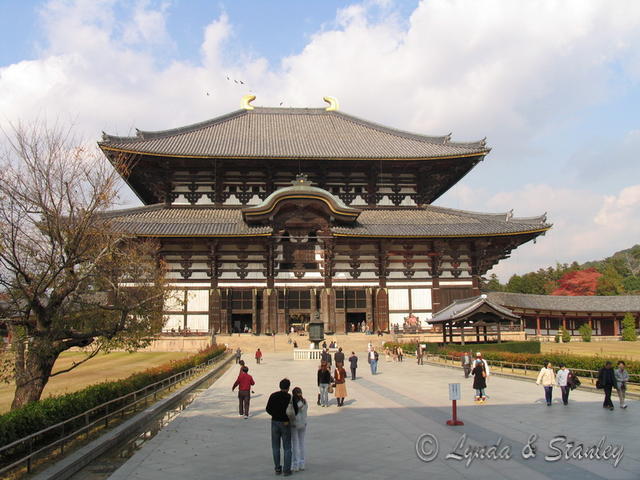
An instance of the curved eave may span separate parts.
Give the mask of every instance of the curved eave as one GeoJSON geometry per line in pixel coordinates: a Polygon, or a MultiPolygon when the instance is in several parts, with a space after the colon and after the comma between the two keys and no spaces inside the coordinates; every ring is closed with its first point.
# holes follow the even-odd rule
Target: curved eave
{"type": "Polygon", "coordinates": [[[459,234],[437,235],[375,235],[357,234],[337,233],[333,233],[334,236],[339,237],[368,238],[423,238],[427,239],[434,238],[471,238],[494,237],[501,236],[499,237],[514,236],[533,234],[540,234],[550,230],[551,226],[543,228],[518,232],[498,233],[474,234],[459,234]]]}
{"type": "Polygon", "coordinates": [[[340,217],[347,217],[347,219],[354,220],[358,217],[361,212],[360,210],[348,209],[352,211],[338,209],[334,202],[320,194],[316,195],[310,194],[305,195],[299,194],[282,194],[282,195],[271,200],[267,206],[257,209],[262,206],[250,207],[242,211],[244,217],[256,217],[270,214],[282,201],[293,199],[298,199],[317,200],[321,201],[327,205],[331,212],[340,217]]]}
{"type": "Polygon", "coordinates": [[[490,148],[479,152],[462,154],[458,154],[424,157],[336,157],[314,156],[305,157],[301,156],[228,156],[202,155],[182,155],[163,153],[148,152],[137,150],[125,149],[114,147],[109,147],[102,142],[98,142],[98,146],[104,151],[106,151],[136,155],[143,155],[155,157],[170,158],[214,159],[247,160],[265,160],[269,159],[278,160],[293,160],[298,159],[321,160],[360,161],[366,160],[377,161],[410,161],[467,158],[482,156],[486,156],[491,150],[490,148]]]}

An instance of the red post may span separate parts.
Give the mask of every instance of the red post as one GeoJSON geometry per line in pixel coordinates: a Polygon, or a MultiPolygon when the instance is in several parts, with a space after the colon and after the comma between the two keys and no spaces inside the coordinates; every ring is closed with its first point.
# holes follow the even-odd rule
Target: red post
{"type": "Polygon", "coordinates": [[[457,402],[456,400],[452,400],[452,418],[451,420],[447,420],[446,424],[452,426],[464,425],[464,423],[463,422],[458,420],[457,417],[457,402]]]}

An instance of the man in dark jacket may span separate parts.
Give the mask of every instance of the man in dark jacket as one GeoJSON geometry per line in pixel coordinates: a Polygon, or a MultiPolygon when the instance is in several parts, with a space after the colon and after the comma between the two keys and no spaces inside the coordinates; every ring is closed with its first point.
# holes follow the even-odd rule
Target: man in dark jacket
{"type": "Polygon", "coordinates": [[[352,377],[352,380],[356,380],[356,373],[358,358],[355,354],[356,353],[352,351],[352,353],[348,360],[349,360],[350,364],[350,368],[352,377]]]}
{"type": "Polygon", "coordinates": [[[290,381],[285,378],[279,384],[280,390],[271,394],[268,401],[266,408],[267,413],[272,416],[271,429],[271,436],[272,450],[276,474],[283,474],[283,468],[280,455],[281,441],[284,452],[284,477],[292,474],[291,467],[292,456],[291,433],[291,428],[286,411],[287,407],[291,400],[291,396],[288,392],[290,387],[290,381]]]}
{"type": "Polygon", "coordinates": [[[334,355],[334,359],[337,367],[339,363],[340,364],[344,365],[345,356],[342,350],[342,348],[341,346],[335,354],[334,355]]]}
{"type": "Polygon", "coordinates": [[[599,372],[598,378],[598,382],[597,387],[603,389],[605,394],[605,398],[603,404],[603,408],[607,408],[610,410],[615,410],[611,398],[612,389],[617,388],[617,384],[614,371],[612,365],[612,363],[608,361],[605,365],[599,372]]]}
{"type": "Polygon", "coordinates": [[[321,362],[326,362],[328,366],[331,366],[332,362],[331,354],[324,348],[321,354],[321,362]]]}

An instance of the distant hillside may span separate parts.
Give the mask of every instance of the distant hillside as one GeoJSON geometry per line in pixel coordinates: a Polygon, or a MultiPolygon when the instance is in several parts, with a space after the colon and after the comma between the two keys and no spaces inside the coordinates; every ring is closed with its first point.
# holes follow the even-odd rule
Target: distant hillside
{"type": "Polygon", "coordinates": [[[640,294],[640,244],[615,253],[611,256],[604,259],[591,261],[580,264],[576,262],[569,264],[557,264],[555,268],[551,267],[522,275],[513,275],[506,284],[501,284],[496,276],[492,275],[483,284],[483,290],[552,295],[613,295],[640,294]]]}

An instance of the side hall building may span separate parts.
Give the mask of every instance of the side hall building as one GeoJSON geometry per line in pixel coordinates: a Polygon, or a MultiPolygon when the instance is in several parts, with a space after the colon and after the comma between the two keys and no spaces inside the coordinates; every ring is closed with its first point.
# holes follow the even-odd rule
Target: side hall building
{"type": "Polygon", "coordinates": [[[550,229],[545,216],[520,218],[508,213],[490,214],[444,208],[432,204],[483,159],[490,151],[484,140],[466,143],[452,141],[450,136],[424,136],[387,127],[340,112],[334,99],[326,97],[328,108],[269,108],[250,105],[255,97],[246,96],[240,110],[196,124],[158,132],[138,131],[135,137],[120,137],[104,134],[99,146],[111,162],[127,161],[130,166],[124,179],[145,206],[108,213],[114,226],[138,237],[159,239],[162,256],[168,264],[171,284],[184,301],[165,307],[168,320],[165,330],[220,333],[248,331],[260,334],[285,333],[304,326],[318,309],[328,332],[343,333],[366,326],[372,331],[387,331],[412,314],[424,322],[454,300],[479,295],[479,278],[513,250],[550,229]]]}

